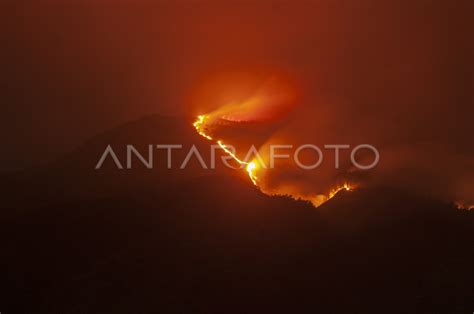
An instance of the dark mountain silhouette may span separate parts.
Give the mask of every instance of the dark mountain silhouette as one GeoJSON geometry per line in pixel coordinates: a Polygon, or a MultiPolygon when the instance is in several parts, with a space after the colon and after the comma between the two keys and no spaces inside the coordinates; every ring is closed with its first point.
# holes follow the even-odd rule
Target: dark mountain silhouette
{"type": "Polygon", "coordinates": [[[340,193],[316,210],[308,203],[284,197],[269,197],[259,192],[243,174],[222,169],[210,172],[195,165],[187,171],[137,168],[132,170],[118,170],[111,164],[99,171],[93,169],[107,144],[118,148],[129,143],[142,148],[149,144],[170,143],[196,144],[204,152],[210,143],[195,133],[188,121],[152,116],[123,126],[98,136],[67,156],[53,163],[6,177],[2,180],[2,270],[0,312],[5,313],[348,313],[469,313],[474,310],[474,216],[472,212],[459,210],[450,205],[389,188],[376,188],[340,193]]]}

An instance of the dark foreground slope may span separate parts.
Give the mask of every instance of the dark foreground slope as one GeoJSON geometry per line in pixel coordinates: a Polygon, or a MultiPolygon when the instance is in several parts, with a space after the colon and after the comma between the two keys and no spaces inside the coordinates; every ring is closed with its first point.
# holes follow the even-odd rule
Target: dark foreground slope
{"type": "MultiPolygon", "coordinates": [[[[119,174],[112,169],[104,174],[80,168],[94,158],[91,153],[110,139],[99,138],[79,150],[70,157],[37,171],[8,178],[19,185],[10,186],[12,196],[5,201],[2,216],[0,303],[2,313],[331,313],[471,313],[474,307],[474,218],[471,212],[457,210],[451,206],[388,189],[364,190],[340,194],[319,208],[285,198],[265,196],[249,184],[248,179],[219,172],[213,174],[196,172],[178,177],[161,173],[119,174]],[[48,191],[41,183],[45,177],[37,173],[48,174],[48,183],[60,192],[63,185],[72,190],[89,189],[87,193],[74,193],[45,198],[39,191],[48,191]]],[[[130,125],[119,131],[124,134],[143,133],[138,126],[130,125]]],[[[158,126],[171,122],[156,117],[146,122],[158,126]]],[[[115,131],[110,135],[117,141],[122,141],[115,131]]]]}

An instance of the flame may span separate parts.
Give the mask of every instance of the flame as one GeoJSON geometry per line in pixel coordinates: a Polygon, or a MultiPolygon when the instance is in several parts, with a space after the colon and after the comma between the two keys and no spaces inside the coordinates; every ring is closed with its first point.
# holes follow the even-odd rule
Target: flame
{"type": "Polygon", "coordinates": [[[322,194],[306,193],[299,191],[297,187],[296,188],[290,185],[280,185],[278,190],[266,191],[263,188],[263,193],[271,195],[283,195],[288,196],[296,200],[302,200],[309,201],[314,207],[318,207],[329,200],[337,195],[341,190],[348,191],[353,191],[357,189],[357,186],[351,183],[346,182],[332,188],[327,194],[322,194]]]}
{"type": "MultiPolygon", "coordinates": [[[[211,141],[215,141],[223,151],[234,159],[238,163],[242,166],[245,166],[245,169],[252,183],[260,189],[263,193],[271,195],[278,195],[278,193],[267,192],[261,189],[258,183],[258,178],[256,174],[258,166],[256,161],[247,162],[238,158],[236,154],[230,150],[226,144],[221,140],[216,140],[210,135],[206,131],[206,124],[209,120],[209,116],[205,115],[199,115],[193,125],[197,132],[202,136],[207,139],[211,141]]],[[[316,207],[317,207],[328,200],[334,197],[338,192],[342,190],[349,191],[353,191],[356,187],[347,182],[346,182],[333,188],[329,191],[328,195],[318,195],[315,197],[307,197],[299,195],[295,195],[298,193],[291,193],[291,197],[295,199],[299,199],[308,200],[316,207]]]]}
{"type": "Polygon", "coordinates": [[[463,201],[456,201],[454,203],[457,209],[464,210],[469,210],[467,211],[474,210],[474,204],[470,204],[463,201]]]}
{"type": "Polygon", "coordinates": [[[265,174],[266,167],[259,156],[250,161],[240,159],[230,145],[225,144],[222,139],[213,137],[212,127],[219,121],[245,122],[274,121],[284,116],[299,104],[300,99],[299,90],[289,75],[282,73],[274,73],[264,78],[255,75],[256,80],[248,80],[247,74],[242,82],[239,78],[230,85],[225,77],[226,86],[221,85],[221,80],[206,85],[196,97],[195,103],[200,105],[205,102],[215,109],[197,117],[193,124],[198,134],[210,141],[214,142],[228,155],[244,169],[252,182],[263,193],[267,195],[285,195],[295,199],[309,201],[316,207],[333,197],[341,190],[351,191],[355,187],[346,182],[333,188],[326,194],[308,194],[294,186],[279,184],[277,188],[268,186],[267,178],[265,174]],[[257,171],[261,172],[257,177],[257,171]]]}
{"type": "Polygon", "coordinates": [[[247,172],[254,185],[258,186],[257,183],[257,177],[255,173],[257,167],[255,162],[251,162],[247,165],[246,170],[247,172]]]}
{"type": "MultiPolygon", "coordinates": [[[[257,181],[257,177],[255,173],[257,167],[255,162],[247,162],[240,159],[224,144],[222,140],[216,140],[217,144],[229,155],[237,162],[241,165],[246,165],[245,168],[252,182],[256,186],[258,186],[257,181]]],[[[205,131],[205,126],[204,128],[205,121],[209,118],[205,115],[199,115],[193,125],[199,134],[209,140],[213,141],[214,139],[209,135],[205,131]]]]}
{"type": "Polygon", "coordinates": [[[196,118],[198,119],[193,123],[193,125],[199,134],[209,140],[213,140],[213,138],[205,133],[203,129],[203,125],[205,120],[206,120],[206,116],[204,115],[200,115],[196,118]]]}
{"type": "Polygon", "coordinates": [[[348,191],[352,191],[356,188],[350,184],[346,182],[341,185],[337,186],[329,191],[328,198],[329,199],[333,198],[338,192],[342,190],[348,191]]]}

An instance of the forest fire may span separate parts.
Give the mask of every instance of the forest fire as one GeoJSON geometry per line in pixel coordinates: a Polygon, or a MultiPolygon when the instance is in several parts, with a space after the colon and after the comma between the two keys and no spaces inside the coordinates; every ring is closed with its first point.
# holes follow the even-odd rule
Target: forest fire
{"type": "MultiPolygon", "coordinates": [[[[273,195],[277,195],[281,193],[266,192],[260,187],[258,183],[258,179],[256,173],[258,167],[256,161],[252,161],[248,162],[239,158],[235,153],[230,150],[228,145],[224,144],[223,140],[216,140],[210,135],[206,131],[206,121],[208,121],[208,116],[204,115],[199,115],[193,125],[197,132],[202,136],[207,139],[211,141],[215,141],[223,151],[234,159],[239,164],[244,167],[250,179],[255,186],[259,187],[260,191],[266,194],[273,195]]],[[[307,197],[300,195],[297,193],[288,193],[289,196],[295,199],[301,199],[310,201],[315,207],[320,205],[328,200],[332,198],[341,190],[350,191],[354,190],[355,186],[345,181],[344,183],[335,187],[331,189],[327,195],[319,195],[316,197],[307,197]]]]}
{"type": "Polygon", "coordinates": [[[335,196],[339,191],[343,190],[347,191],[351,191],[354,190],[355,187],[348,183],[344,183],[344,184],[338,186],[334,188],[329,192],[328,199],[329,199],[335,196]]]}
{"type": "MultiPolygon", "coordinates": [[[[215,133],[220,128],[226,128],[226,125],[233,125],[243,123],[250,123],[262,125],[285,121],[293,110],[299,106],[301,101],[299,89],[293,80],[281,73],[276,73],[256,82],[249,83],[248,79],[237,79],[230,84],[220,85],[216,83],[207,85],[201,92],[207,91],[207,98],[201,95],[193,101],[198,104],[206,103],[213,104],[205,112],[197,117],[193,124],[198,134],[210,141],[215,142],[220,148],[246,171],[251,181],[263,193],[267,195],[285,195],[297,200],[306,200],[316,207],[333,197],[341,190],[350,191],[356,188],[354,184],[344,181],[337,181],[338,185],[312,187],[302,182],[286,182],[277,176],[285,172],[289,163],[296,167],[301,165],[298,154],[302,149],[296,150],[292,160],[282,161],[283,152],[278,155],[270,146],[278,147],[278,133],[282,131],[281,127],[272,130],[265,138],[261,138],[257,147],[252,145],[253,151],[249,150],[244,158],[238,156],[245,156],[237,153],[235,148],[228,141],[226,142],[215,133]],[[254,86],[239,93],[228,86],[249,86],[254,86]],[[278,159],[282,162],[278,169],[274,169],[274,159],[278,159]],[[219,98],[223,93],[227,97],[219,98]],[[317,193],[313,189],[321,191],[317,193]]],[[[314,150],[314,145],[306,145],[308,151],[314,150]]],[[[299,170],[312,168],[302,165],[299,170]]]]}
{"type": "Polygon", "coordinates": [[[474,204],[469,204],[463,201],[457,201],[453,203],[456,207],[457,208],[461,210],[466,210],[471,211],[469,210],[474,210],[474,204]]]}
{"type": "MultiPolygon", "coordinates": [[[[228,148],[221,140],[216,140],[217,144],[230,156],[237,162],[241,165],[245,165],[246,170],[253,184],[257,187],[257,178],[255,174],[256,166],[255,162],[247,162],[240,159],[230,150],[228,148]]],[[[204,131],[204,124],[207,116],[203,115],[199,115],[197,119],[193,124],[193,125],[199,134],[209,140],[215,140],[204,131]]]]}

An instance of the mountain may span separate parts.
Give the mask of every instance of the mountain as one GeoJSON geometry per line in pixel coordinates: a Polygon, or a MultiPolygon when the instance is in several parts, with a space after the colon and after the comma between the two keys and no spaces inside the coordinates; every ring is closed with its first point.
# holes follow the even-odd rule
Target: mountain
{"type": "MultiPolygon", "coordinates": [[[[474,309],[474,249],[474,216],[472,211],[460,211],[452,206],[397,190],[382,187],[340,193],[319,208],[285,197],[270,197],[259,192],[244,175],[223,169],[209,172],[195,164],[189,171],[139,168],[118,170],[112,163],[100,170],[93,169],[108,144],[123,154],[125,145],[132,144],[144,152],[148,144],[181,143],[185,146],[195,145],[206,152],[210,143],[194,132],[188,121],[152,115],[100,135],[55,162],[8,176],[2,180],[3,199],[1,221],[2,236],[0,241],[2,265],[0,311],[7,313],[371,313],[466,313],[474,309]]],[[[176,160],[184,157],[177,153],[176,160]]]]}

